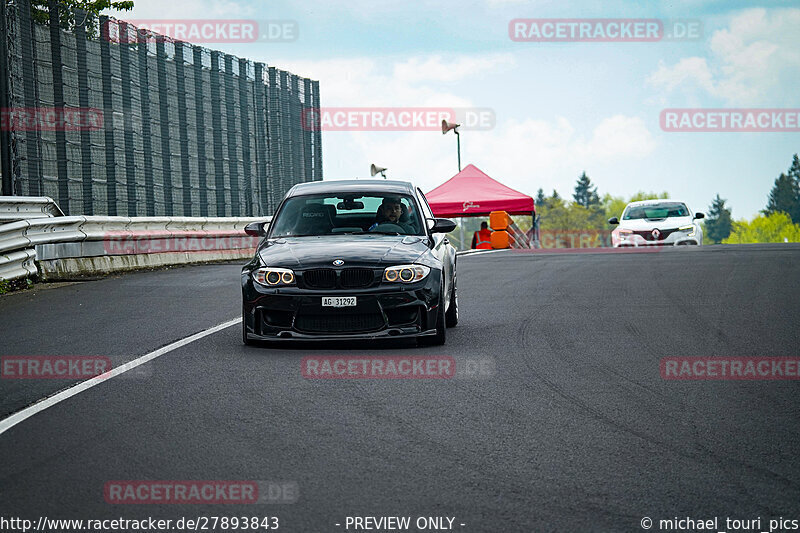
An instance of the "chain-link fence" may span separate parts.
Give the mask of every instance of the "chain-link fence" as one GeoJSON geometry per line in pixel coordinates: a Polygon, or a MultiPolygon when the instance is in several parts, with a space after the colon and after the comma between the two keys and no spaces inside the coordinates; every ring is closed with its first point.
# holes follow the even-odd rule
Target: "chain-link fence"
{"type": "Polygon", "coordinates": [[[301,128],[303,108],[319,108],[319,83],[266,65],[142,31],[126,23],[105,17],[95,18],[51,3],[45,14],[30,7],[30,0],[0,0],[4,11],[0,66],[3,118],[0,140],[4,193],[53,197],[66,214],[145,216],[255,216],[271,214],[286,191],[295,183],[322,179],[321,133],[301,128]]]}

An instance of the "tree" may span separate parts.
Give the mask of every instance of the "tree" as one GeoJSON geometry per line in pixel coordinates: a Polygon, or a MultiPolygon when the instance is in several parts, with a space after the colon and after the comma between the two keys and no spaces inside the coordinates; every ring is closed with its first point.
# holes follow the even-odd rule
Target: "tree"
{"type": "Polygon", "coordinates": [[[538,209],[539,206],[545,206],[546,204],[546,199],[544,195],[543,190],[542,188],[539,188],[535,199],[535,205],[538,209]]]}
{"type": "Polygon", "coordinates": [[[750,222],[743,220],[734,223],[732,233],[728,238],[723,240],[723,244],[764,243],[800,242],[800,225],[793,224],[788,214],[780,211],[769,215],[757,217],[750,222]]]}
{"type": "Polygon", "coordinates": [[[666,190],[660,193],[639,191],[632,196],[628,201],[629,202],[640,201],[644,200],[657,199],[669,199],[669,194],[666,190]]]}
{"type": "MultiPolygon", "coordinates": [[[[87,14],[83,20],[86,25],[86,31],[89,36],[96,37],[98,27],[97,18],[103,10],[110,9],[125,11],[133,9],[135,3],[131,0],[118,1],[106,0],[61,0],[58,2],[60,25],[65,29],[74,29],[75,25],[76,13],[81,11],[87,14]]],[[[50,0],[31,0],[31,19],[40,24],[48,24],[50,20],[50,14],[49,10],[50,0]]]]}
{"type": "Polygon", "coordinates": [[[793,181],[795,189],[797,193],[794,211],[789,213],[794,223],[800,223],[800,158],[798,158],[798,154],[794,154],[792,163],[788,171],[789,178],[793,181]]]}
{"type": "Polygon", "coordinates": [[[563,201],[558,192],[554,189],[550,198],[548,198],[546,202],[549,207],[563,206],[563,201]]]}
{"type": "Polygon", "coordinates": [[[578,179],[573,196],[575,203],[587,208],[599,206],[600,202],[596,187],[592,187],[592,183],[591,181],[584,171],[578,179]]]}
{"type": "Polygon", "coordinates": [[[621,217],[623,211],[627,204],[626,200],[622,197],[614,196],[610,194],[605,194],[602,199],[602,205],[604,213],[604,216],[606,220],[613,217],[621,217]]]}
{"type": "Polygon", "coordinates": [[[710,206],[704,225],[705,229],[704,236],[714,243],[719,243],[730,236],[732,229],[732,225],[731,210],[725,207],[726,200],[720,198],[718,193],[710,206]]]}
{"type": "Polygon", "coordinates": [[[775,180],[774,185],[769,195],[767,207],[763,210],[763,214],[768,215],[781,212],[785,213],[791,217],[794,222],[800,222],[800,195],[800,184],[787,174],[783,173],[775,180]]]}

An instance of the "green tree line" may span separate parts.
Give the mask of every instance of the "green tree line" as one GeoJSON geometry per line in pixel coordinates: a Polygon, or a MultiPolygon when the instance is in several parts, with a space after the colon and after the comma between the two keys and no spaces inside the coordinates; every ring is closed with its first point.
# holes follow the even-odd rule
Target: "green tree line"
{"type": "MultiPolygon", "coordinates": [[[[795,153],[788,171],[777,177],[768,197],[767,205],[760,215],[751,220],[733,220],[727,201],[717,194],[707,209],[704,224],[704,244],[776,242],[800,242],[800,159],[795,153]]],[[[610,230],[607,220],[612,217],[619,217],[628,203],[641,200],[670,198],[667,192],[650,192],[640,191],[627,198],[609,194],[601,195],[584,170],[577,180],[571,200],[563,198],[554,190],[548,197],[540,187],[535,199],[540,231],[587,230],[610,230]]]]}

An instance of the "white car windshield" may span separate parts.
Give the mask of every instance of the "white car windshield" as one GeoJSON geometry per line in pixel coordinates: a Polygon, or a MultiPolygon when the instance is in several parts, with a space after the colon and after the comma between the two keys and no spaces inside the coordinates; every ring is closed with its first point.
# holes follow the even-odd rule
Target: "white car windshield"
{"type": "Polygon", "coordinates": [[[689,211],[685,204],[677,202],[665,202],[651,204],[630,206],[626,209],[622,220],[647,219],[663,219],[673,217],[684,217],[689,216],[689,211]]]}

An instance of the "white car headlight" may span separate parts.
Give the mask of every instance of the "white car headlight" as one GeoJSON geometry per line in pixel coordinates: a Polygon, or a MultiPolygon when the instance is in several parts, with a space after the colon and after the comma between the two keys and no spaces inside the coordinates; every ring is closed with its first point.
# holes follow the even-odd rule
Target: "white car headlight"
{"type": "Polygon", "coordinates": [[[414,264],[410,264],[406,265],[399,265],[386,268],[383,275],[382,280],[385,282],[413,283],[424,279],[429,274],[431,269],[427,266],[414,264]]]}
{"type": "Polygon", "coordinates": [[[679,231],[686,231],[688,236],[694,236],[696,232],[696,226],[692,224],[693,225],[689,225],[683,226],[678,228],[679,231]]]}
{"type": "Polygon", "coordinates": [[[262,285],[273,287],[278,286],[287,286],[295,284],[295,276],[292,270],[283,268],[269,267],[262,267],[253,273],[253,277],[256,282],[262,285]]]}

